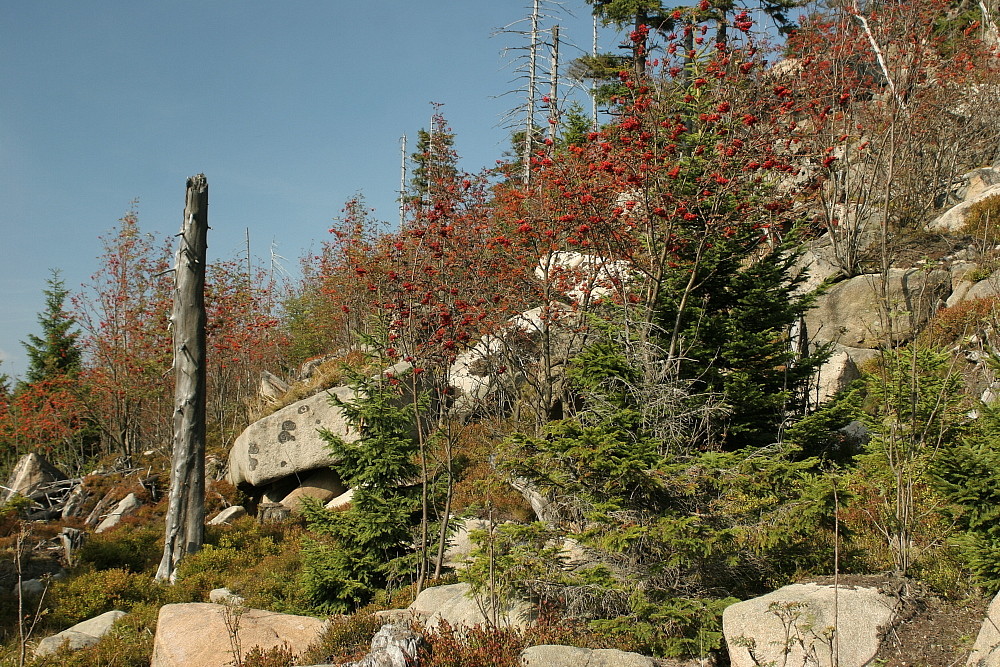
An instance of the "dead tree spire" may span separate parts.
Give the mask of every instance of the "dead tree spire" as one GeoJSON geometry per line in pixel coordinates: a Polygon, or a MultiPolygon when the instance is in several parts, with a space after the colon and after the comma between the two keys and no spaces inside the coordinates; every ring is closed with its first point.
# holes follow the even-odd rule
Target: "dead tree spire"
{"type": "Polygon", "coordinates": [[[186,203],[175,262],[175,289],[172,316],[175,387],[172,460],[164,552],[156,574],[156,580],[174,582],[177,566],[185,555],[200,550],[204,536],[206,399],[205,332],[206,317],[204,298],[207,247],[208,213],[208,188],[205,176],[201,174],[187,179],[186,203]]]}

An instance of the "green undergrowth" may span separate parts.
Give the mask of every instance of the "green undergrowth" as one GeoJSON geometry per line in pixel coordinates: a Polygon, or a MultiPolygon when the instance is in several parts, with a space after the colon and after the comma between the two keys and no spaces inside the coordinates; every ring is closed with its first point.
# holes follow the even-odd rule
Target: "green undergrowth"
{"type": "MultiPolygon", "coordinates": [[[[174,585],[159,584],[153,580],[163,548],[163,522],[146,523],[129,522],[100,535],[92,535],[77,553],[77,562],[62,580],[51,579],[42,599],[27,596],[23,602],[24,628],[18,628],[18,601],[7,586],[0,594],[0,665],[20,665],[20,635],[30,629],[26,665],[108,665],[126,667],[149,664],[158,610],[163,604],[207,601],[211,589],[226,586],[244,596],[248,606],[281,612],[319,615],[300,594],[299,576],[302,526],[294,522],[261,525],[250,517],[228,526],[207,526],[204,549],[184,560],[174,585]],[[100,614],[115,609],[130,612],[116,623],[111,633],[95,646],[78,652],[62,652],[46,658],[32,659],[30,649],[38,640],[100,614]]],[[[265,667],[274,656],[259,656],[259,667],[265,667]]],[[[3,562],[14,563],[14,550],[8,550],[3,562]]],[[[31,554],[22,554],[22,562],[28,562],[31,554]]]]}

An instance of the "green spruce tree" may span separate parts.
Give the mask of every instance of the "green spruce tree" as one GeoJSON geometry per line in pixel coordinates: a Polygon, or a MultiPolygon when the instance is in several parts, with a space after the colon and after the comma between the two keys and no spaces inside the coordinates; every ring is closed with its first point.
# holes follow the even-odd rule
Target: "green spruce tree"
{"type": "Polygon", "coordinates": [[[47,282],[48,288],[43,292],[45,296],[45,310],[38,316],[38,322],[41,328],[41,335],[29,334],[28,341],[22,343],[28,353],[29,365],[26,375],[26,383],[31,384],[61,376],[75,376],[81,369],[82,353],[78,343],[79,332],[75,331],[76,323],[72,316],[65,309],[68,292],[58,270],[53,270],[47,282]]]}
{"type": "MultiPolygon", "coordinates": [[[[0,372],[0,400],[6,399],[10,395],[11,389],[11,379],[9,375],[3,372],[0,372]]],[[[0,364],[1,366],[4,360],[0,359],[0,364]]]]}
{"type": "Polygon", "coordinates": [[[430,130],[419,129],[415,152],[411,153],[412,176],[409,183],[410,189],[409,201],[421,206],[433,206],[434,201],[440,197],[442,188],[455,181],[458,172],[457,163],[457,155],[454,149],[455,134],[450,130],[441,112],[434,113],[430,130]]]}
{"type": "Polygon", "coordinates": [[[304,512],[309,528],[316,536],[305,543],[303,581],[305,591],[317,608],[333,612],[345,612],[369,602],[377,591],[405,579],[415,571],[413,543],[419,501],[415,490],[406,486],[419,476],[419,468],[414,462],[419,446],[413,435],[412,409],[402,403],[399,379],[380,375],[373,378],[357,373],[351,384],[357,399],[346,402],[331,394],[331,402],[341,408],[358,438],[351,443],[326,430],[321,432],[337,462],[332,466],[354,493],[347,511],[329,511],[317,505],[306,505],[304,512]]]}
{"type": "Polygon", "coordinates": [[[822,351],[801,358],[790,342],[789,331],[811,305],[815,297],[794,292],[800,281],[787,278],[798,254],[791,243],[767,252],[762,258],[747,264],[753,229],[729,237],[714,237],[712,247],[704,251],[698,260],[667,272],[657,305],[656,320],[664,332],[671,331],[670,342],[679,358],[680,377],[691,382],[694,395],[720,397],[728,408],[728,416],[719,420],[715,441],[703,443],[730,448],[767,445],[779,441],[783,427],[804,409],[807,383],[826,353],[822,351]],[[688,283],[694,284],[683,300],[679,297],[688,283]]]}
{"type": "Polygon", "coordinates": [[[931,462],[930,471],[936,490],[948,501],[948,513],[963,533],[955,542],[962,556],[978,583],[989,596],[1000,590],[1000,410],[996,406],[981,408],[982,413],[969,432],[954,446],[941,448],[931,462]]]}

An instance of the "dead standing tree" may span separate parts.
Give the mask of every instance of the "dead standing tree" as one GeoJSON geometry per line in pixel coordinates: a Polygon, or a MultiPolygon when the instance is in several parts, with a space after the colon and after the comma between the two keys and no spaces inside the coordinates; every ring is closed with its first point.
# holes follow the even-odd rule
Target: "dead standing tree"
{"type": "Polygon", "coordinates": [[[173,417],[173,453],[164,552],[156,576],[157,581],[174,581],[177,566],[185,555],[199,550],[203,544],[204,531],[206,370],[205,365],[205,329],[206,317],[204,297],[208,220],[208,188],[205,176],[200,174],[188,179],[184,217],[175,263],[175,296],[171,319],[173,331],[175,385],[175,405],[173,417]]]}

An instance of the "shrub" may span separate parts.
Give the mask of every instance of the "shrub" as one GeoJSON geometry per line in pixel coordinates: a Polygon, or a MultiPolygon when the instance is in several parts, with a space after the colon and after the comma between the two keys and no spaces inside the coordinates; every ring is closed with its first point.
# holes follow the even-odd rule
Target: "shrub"
{"type": "Polygon", "coordinates": [[[142,603],[133,607],[131,612],[117,621],[109,632],[94,646],[75,651],[65,649],[44,658],[40,658],[30,663],[31,667],[92,667],[96,665],[103,667],[146,667],[150,664],[159,608],[159,604],[142,603]]]}
{"type": "Polygon", "coordinates": [[[1000,243],[1000,203],[1000,195],[994,195],[983,199],[971,205],[966,212],[965,221],[962,231],[991,246],[1000,243]]]}
{"type": "Polygon", "coordinates": [[[300,541],[295,539],[287,539],[280,543],[280,551],[265,557],[252,567],[231,574],[230,585],[235,587],[245,599],[248,606],[256,608],[267,609],[283,613],[304,614],[316,614],[317,610],[310,604],[298,580],[303,564],[300,541]]]}
{"type": "Polygon", "coordinates": [[[959,443],[942,449],[930,468],[934,485],[948,502],[946,509],[950,517],[964,533],[952,541],[974,576],[975,582],[991,595],[1000,589],[1000,443],[1000,412],[995,408],[983,408],[983,413],[974,426],[959,443]]]}
{"type": "Polygon", "coordinates": [[[306,649],[300,659],[301,664],[338,663],[360,660],[369,651],[372,638],[382,624],[382,620],[377,618],[370,612],[363,610],[349,616],[336,616],[330,619],[327,630],[318,641],[306,649]]]}
{"type": "Polygon", "coordinates": [[[201,600],[211,589],[226,586],[237,591],[254,607],[284,612],[307,613],[311,611],[300,598],[296,574],[300,564],[298,536],[302,530],[296,525],[260,524],[250,517],[244,517],[230,526],[214,527],[206,533],[206,543],[202,550],[185,558],[179,565],[177,583],[170,590],[171,601],[201,600]]]}
{"type": "Polygon", "coordinates": [[[241,662],[241,667],[292,667],[294,664],[294,655],[287,643],[281,646],[277,646],[266,650],[259,647],[253,647],[243,658],[241,662]]]}
{"type": "Polygon", "coordinates": [[[130,524],[108,533],[91,535],[78,552],[80,564],[91,564],[95,570],[121,569],[137,573],[150,569],[159,559],[162,553],[162,543],[163,531],[161,526],[139,526],[130,524]]]}
{"type": "Polygon", "coordinates": [[[1000,314],[997,297],[989,297],[961,302],[952,307],[940,310],[929,323],[919,337],[918,342],[923,345],[947,347],[959,342],[983,329],[992,320],[996,320],[1000,314]]]}
{"type": "Polygon", "coordinates": [[[52,589],[52,605],[51,624],[59,628],[64,628],[114,609],[128,611],[143,603],[160,603],[164,597],[164,589],[145,575],[137,574],[124,569],[108,569],[110,570],[86,571],[63,582],[58,582],[52,589]]]}
{"type": "Polygon", "coordinates": [[[526,645],[523,634],[513,629],[488,626],[477,626],[459,633],[443,619],[436,630],[425,634],[426,643],[422,648],[419,664],[429,667],[518,667],[522,664],[520,654],[526,645]]]}

